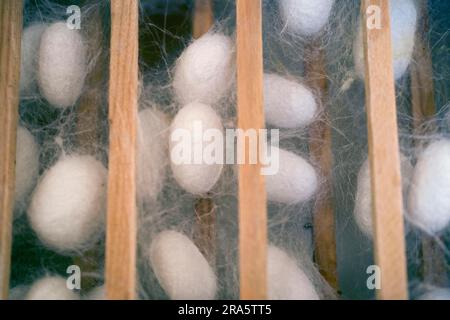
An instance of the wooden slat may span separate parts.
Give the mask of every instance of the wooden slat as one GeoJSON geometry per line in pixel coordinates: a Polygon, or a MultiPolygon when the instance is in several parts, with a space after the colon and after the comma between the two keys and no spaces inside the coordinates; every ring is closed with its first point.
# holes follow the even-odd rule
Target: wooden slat
{"type": "Polygon", "coordinates": [[[396,108],[395,89],[393,72],[389,1],[385,0],[363,0],[362,11],[363,21],[365,61],[366,65],[365,71],[366,103],[368,122],[368,137],[371,178],[374,230],[375,228],[374,240],[375,262],[381,269],[381,289],[376,292],[379,299],[407,299],[407,273],[405,251],[405,241],[403,219],[403,205],[401,183],[400,162],[396,108]],[[368,28],[366,22],[368,17],[366,13],[369,6],[379,6],[381,17],[381,28],[368,28]]]}
{"type": "Polygon", "coordinates": [[[208,32],[214,23],[213,9],[212,0],[195,0],[195,6],[193,20],[193,37],[196,39],[200,37],[204,34],[208,32]]]}
{"type": "Polygon", "coordinates": [[[23,2],[20,0],[2,0],[0,3],[0,98],[2,105],[0,109],[0,208],[0,299],[8,299],[11,257],[12,231],[12,225],[14,202],[15,178],[16,137],[18,116],[20,69],[21,45],[23,2]]]}
{"type": "MultiPolygon", "coordinates": [[[[333,163],[331,129],[327,110],[324,110],[324,115],[322,119],[312,125],[310,132],[310,150],[311,156],[320,169],[325,182],[323,189],[322,196],[316,201],[313,214],[314,234],[314,257],[321,273],[325,279],[334,289],[338,289],[337,264],[335,223],[334,206],[331,183],[332,179],[332,167],[333,163]]],[[[310,86],[315,89],[319,95],[321,104],[325,106],[327,102],[328,92],[328,83],[326,75],[326,55],[318,39],[312,43],[308,49],[308,54],[311,58],[306,64],[306,75],[310,86]]]]}
{"type": "MultiPolygon", "coordinates": [[[[436,111],[433,78],[433,69],[430,48],[426,35],[429,30],[429,21],[427,5],[427,0],[419,0],[420,25],[416,34],[416,42],[414,52],[413,64],[411,67],[411,81],[412,109],[414,130],[414,134],[420,137],[428,134],[433,135],[437,129],[435,124],[425,124],[435,115],[436,111]]],[[[445,256],[435,239],[424,235],[422,242],[422,258],[423,262],[422,269],[423,279],[426,283],[437,286],[442,287],[446,286],[448,280],[447,271],[448,267],[446,261],[445,256]]],[[[415,145],[418,152],[422,149],[425,140],[420,138],[415,141],[415,145]]]]}
{"type": "Polygon", "coordinates": [[[111,43],[109,99],[110,142],[109,157],[108,200],[106,255],[106,287],[108,299],[134,299],[136,284],[136,187],[135,183],[136,169],[136,146],[138,83],[138,0],[111,0],[111,43]]]}
{"type": "MultiPolygon", "coordinates": [[[[241,299],[265,299],[267,287],[266,279],[267,245],[267,215],[265,181],[264,177],[260,172],[261,166],[259,162],[257,165],[245,164],[239,166],[239,241],[240,291],[241,299]]],[[[237,80],[238,128],[245,130],[264,128],[263,89],[262,13],[260,0],[237,0],[237,80]]]]}

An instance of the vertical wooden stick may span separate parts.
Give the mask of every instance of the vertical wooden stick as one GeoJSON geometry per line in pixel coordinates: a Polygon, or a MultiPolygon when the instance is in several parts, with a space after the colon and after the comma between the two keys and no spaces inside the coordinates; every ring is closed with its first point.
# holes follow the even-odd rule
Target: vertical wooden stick
{"type": "Polygon", "coordinates": [[[193,37],[196,39],[200,37],[209,31],[211,27],[214,23],[213,8],[211,0],[195,0],[195,8],[193,20],[193,37]]]}
{"type": "Polygon", "coordinates": [[[0,98],[2,102],[0,110],[0,201],[0,299],[8,299],[11,258],[12,232],[12,225],[14,202],[15,178],[16,135],[17,129],[19,98],[20,65],[23,6],[22,0],[2,0],[0,3],[0,98]]]}
{"type": "MultiPolygon", "coordinates": [[[[433,134],[436,128],[432,126],[424,127],[424,123],[437,113],[436,112],[434,92],[432,58],[428,41],[424,35],[429,31],[429,26],[427,4],[427,0],[421,0],[419,8],[420,16],[422,20],[417,32],[415,49],[414,54],[414,63],[411,67],[411,81],[412,109],[414,129],[414,133],[419,136],[427,134],[433,134]]],[[[444,255],[434,239],[428,238],[426,235],[422,242],[423,277],[424,281],[430,284],[438,286],[445,286],[448,280],[447,273],[447,264],[444,255]]],[[[422,138],[415,141],[416,148],[420,150],[424,144],[422,138]]]]}
{"type": "Polygon", "coordinates": [[[108,299],[134,299],[136,284],[136,235],[137,231],[136,196],[136,146],[138,83],[138,0],[111,0],[111,42],[109,108],[110,132],[108,198],[106,256],[106,287],[108,299]]]}
{"type": "MultiPolygon", "coordinates": [[[[314,249],[315,258],[321,273],[327,281],[334,289],[338,289],[337,266],[336,243],[334,207],[332,195],[331,181],[333,160],[331,142],[331,127],[327,125],[328,119],[328,112],[324,109],[324,119],[312,125],[310,132],[310,152],[312,157],[318,165],[325,180],[324,191],[324,196],[316,202],[313,215],[314,229],[314,249]]],[[[325,52],[314,41],[309,48],[309,54],[312,59],[306,63],[306,74],[311,87],[319,93],[322,105],[326,104],[328,92],[328,84],[326,76],[326,71],[325,52]]]]}
{"type": "MultiPolygon", "coordinates": [[[[239,166],[239,243],[240,277],[240,289],[241,299],[266,299],[267,279],[267,210],[265,184],[264,176],[260,173],[261,163],[255,165],[245,164],[239,166]]],[[[265,127],[263,101],[263,70],[262,23],[261,0],[237,0],[237,85],[238,119],[238,128],[243,130],[254,129],[258,130],[265,127]]],[[[248,143],[244,154],[248,155],[248,143]]]]}
{"type": "Polygon", "coordinates": [[[407,282],[407,275],[403,218],[403,202],[402,198],[400,164],[396,110],[395,88],[393,72],[389,2],[385,0],[363,0],[362,11],[364,38],[365,64],[366,105],[368,120],[368,137],[373,208],[375,261],[381,272],[381,288],[377,293],[379,299],[408,299],[407,282]],[[367,21],[373,11],[367,10],[375,7],[380,9],[381,26],[377,28],[368,28],[367,21]]]}

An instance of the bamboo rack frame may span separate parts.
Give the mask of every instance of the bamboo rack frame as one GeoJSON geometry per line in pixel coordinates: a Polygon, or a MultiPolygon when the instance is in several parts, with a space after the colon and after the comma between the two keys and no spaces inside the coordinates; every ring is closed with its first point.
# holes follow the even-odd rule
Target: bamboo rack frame
{"type": "Polygon", "coordinates": [[[0,142],[0,258],[0,299],[8,299],[11,256],[12,234],[12,224],[14,203],[15,173],[16,136],[18,117],[20,69],[22,18],[23,4],[22,0],[1,0],[0,6],[0,99],[4,104],[0,109],[0,133],[1,137],[0,142]]]}
{"type": "Polygon", "coordinates": [[[381,288],[377,291],[378,299],[408,299],[407,280],[406,254],[404,234],[402,188],[400,166],[400,158],[397,123],[395,89],[392,60],[392,52],[389,1],[383,0],[363,0],[361,16],[362,16],[364,50],[365,58],[365,73],[366,103],[368,123],[368,137],[372,195],[372,212],[375,232],[374,233],[375,262],[381,270],[381,288]],[[379,6],[380,12],[381,24],[380,28],[368,28],[366,21],[369,17],[371,6],[379,6]]]}
{"type": "MultiPolygon", "coordinates": [[[[111,0],[111,46],[109,103],[110,139],[106,258],[106,290],[108,299],[134,299],[136,291],[136,230],[135,167],[138,76],[138,0],[111,0]]],[[[382,29],[369,29],[363,22],[366,71],[366,98],[369,133],[369,151],[373,196],[373,219],[375,227],[375,259],[382,272],[382,286],[378,293],[378,299],[407,299],[407,280],[402,211],[402,199],[394,81],[393,77],[389,11],[388,0],[362,0],[362,17],[367,19],[367,9],[371,4],[381,7],[382,29]]],[[[0,99],[5,102],[5,107],[0,108],[1,135],[0,146],[0,299],[8,298],[10,266],[12,215],[14,199],[14,167],[15,145],[19,98],[20,41],[22,28],[22,0],[1,0],[0,5],[0,99]]],[[[240,291],[242,299],[265,299],[267,295],[266,263],[267,259],[267,213],[264,177],[260,175],[261,165],[246,165],[239,166],[239,215],[240,291]]],[[[237,0],[237,73],[238,127],[244,130],[264,128],[263,97],[263,62],[261,1],[237,0]]],[[[414,110],[429,110],[432,88],[425,80],[430,76],[428,68],[414,75],[412,81],[423,89],[413,92],[414,110]]],[[[198,37],[214,22],[208,0],[198,0],[197,14],[194,24],[194,36],[198,37]]],[[[313,153],[323,160],[323,168],[329,168],[329,145],[317,146],[313,153]]],[[[329,225],[333,232],[334,222],[330,223],[332,208],[321,208],[327,215],[323,227],[329,225]]],[[[323,72],[323,63],[320,59],[311,65],[310,72],[323,72]]],[[[335,268],[335,257],[332,251],[325,264],[335,268]]],[[[316,86],[323,90],[327,90],[323,79],[315,79],[316,86]]],[[[319,134],[328,138],[329,133],[319,127],[319,134]]],[[[338,280],[329,277],[331,284],[338,280]]],[[[324,246],[316,242],[316,247],[324,246]]]]}

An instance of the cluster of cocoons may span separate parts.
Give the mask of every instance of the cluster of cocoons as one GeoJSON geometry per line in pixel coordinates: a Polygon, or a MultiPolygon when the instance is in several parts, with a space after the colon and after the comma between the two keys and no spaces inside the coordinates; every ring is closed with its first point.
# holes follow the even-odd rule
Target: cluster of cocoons
{"type": "MultiPolygon", "coordinates": [[[[373,231],[372,208],[371,176],[370,171],[369,160],[367,159],[360,168],[357,180],[357,188],[355,200],[354,215],[356,223],[360,230],[370,239],[372,239],[374,230],[373,231]]],[[[405,156],[401,155],[401,165],[402,185],[403,197],[405,201],[408,194],[411,179],[413,171],[413,167],[409,161],[405,156]]]]}
{"type": "MultiPolygon", "coordinates": [[[[16,144],[16,158],[15,181],[15,199],[16,207],[20,209],[24,209],[23,207],[37,180],[39,172],[39,147],[33,135],[25,128],[21,126],[18,126],[16,144]]],[[[16,210],[15,213],[21,213],[23,210],[16,210]]]]}
{"type": "Polygon", "coordinates": [[[307,0],[279,0],[280,13],[286,29],[291,33],[302,36],[313,36],[322,30],[328,22],[334,4],[334,0],[317,0],[313,1],[307,0]]]}
{"type": "Polygon", "coordinates": [[[137,170],[139,173],[136,178],[137,180],[137,196],[139,201],[145,203],[153,203],[157,198],[163,186],[165,180],[168,161],[168,136],[170,123],[167,115],[155,108],[147,108],[140,111],[138,115],[137,154],[137,170]]]}
{"type": "Polygon", "coordinates": [[[445,230],[449,226],[450,220],[450,140],[446,139],[441,139],[431,143],[419,156],[413,174],[410,193],[408,199],[408,216],[410,221],[421,229],[431,234],[436,234],[445,230]]]}
{"type": "MultiPolygon", "coordinates": [[[[402,78],[411,63],[415,40],[415,36],[417,25],[417,21],[418,17],[416,5],[414,0],[397,0],[395,1],[389,1],[390,7],[391,34],[392,40],[393,63],[394,75],[395,80],[402,78]]],[[[362,26],[360,24],[354,44],[354,60],[356,73],[363,80],[365,73],[364,52],[362,26]]]]}
{"type": "Polygon", "coordinates": [[[216,275],[206,259],[192,241],[188,237],[181,233],[174,231],[164,231],[155,236],[151,244],[148,253],[149,262],[161,286],[172,300],[209,300],[216,298],[217,288],[217,282],[216,275]]]}
{"type": "Polygon", "coordinates": [[[79,300],[80,298],[79,294],[72,290],[67,287],[66,279],[62,277],[58,276],[46,276],[33,283],[25,296],[25,300],[79,300]]]}
{"type": "Polygon", "coordinates": [[[91,156],[70,155],[61,157],[41,178],[33,194],[28,211],[28,218],[32,228],[43,243],[56,251],[69,254],[87,249],[97,241],[101,235],[104,225],[104,215],[106,194],[107,172],[104,165],[91,156]]]}
{"type": "Polygon", "coordinates": [[[65,108],[74,105],[77,101],[82,92],[87,71],[87,49],[83,38],[79,31],[70,29],[65,22],[57,22],[50,25],[41,24],[37,24],[30,26],[24,30],[22,42],[21,82],[20,86],[22,95],[30,95],[36,89],[36,79],[41,93],[52,106],[59,108],[65,108]]]}

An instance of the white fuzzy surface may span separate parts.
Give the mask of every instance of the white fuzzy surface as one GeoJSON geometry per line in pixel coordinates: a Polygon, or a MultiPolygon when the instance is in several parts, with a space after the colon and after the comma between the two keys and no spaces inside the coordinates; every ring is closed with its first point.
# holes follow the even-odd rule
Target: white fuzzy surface
{"type": "Polygon", "coordinates": [[[321,31],[328,22],[334,2],[334,0],[279,0],[279,5],[282,19],[287,30],[293,33],[303,36],[311,36],[321,31]]]}
{"type": "Polygon", "coordinates": [[[38,62],[38,54],[42,35],[47,26],[46,24],[38,23],[30,26],[24,29],[21,42],[21,58],[20,81],[20,90],[21,94],[26,96],[32,94],[36,89],[38,62]]]}
{"type": "MultiPolygon", "coordinates": [[[[15,181],[15,202],[17,207],[21,209],[25,204],[26,200],[30,194],[37,180],[39,172],[39,147],[35,140],[34,136],[25,128],[21,126],[18,126],[17,131],[16,158],[15,181]]],[[[21,212],[21,210],[16,210],[16,212],[21,212]]]]}
{"type": "Polygon", "coordinates": [[[278,128],[299,128],[304,127],[312,123],[317,115],[318,107],[314,96],[310,89],[302,84],[275,74],[264,74],[264,98],[265,118],[267,123],[278,128]]]}
{"type": "Polygon", "coordinates": [[[63,277],[57,276],[46,276],[34,282],[24,299],[28,300],[80,300],[79,294],[67,288],[66,281],[63,277]]]}
{"type": "MultiPolygon", "coordinates": [[[[399,80],[406,72],[411,62],[415,40],[415,35],[417,24],[417,9],[414,0],[396,0],[390,2],[391,26],[394,76],[395,80],[399,80]]],[[[362,79],[364,79],[365,72],[364,55],[362,28],[360,24],[354,44],[354,59],[356,74],[362,79]]]]}
{"type": "Polygon", "coordinates": [[[420,155],[414,170],[408,201],[408,216],[410,221],[421,229],[433,234],[443,231],[448,227],[450,220],[450,140],[446,139],[442,139],[431,143],[420,155]]]}
{"type": "Polygon", "coordinates": [[[80,96],[82,91],[87,70],[87,53],[86,46],[80,33],[76,30],[69,29],[64,22],[58,22],[49,26],[42,35],[39,53],[39,74],[38,79],[41,92],[50,104],[56,107],[62,108],[74,105],[80,96]]]}
{"type": "Polygon", "coordinates": [[[150,107],[139,112],[138,121],[137,150],[138,148],[137,169],[137,190],[138,200],[148,203],[156,200],[162,188],[166,177],[166,173],[168,162],[168,149],[169,119],[167,115],[156,109],[150,107]]]}
{"type": "Polygon", "coordinates": [[[448,288],[433,288],[422,295],[416,300],[450,300],[450,289],[448,288]]]}
{"type": "Polygon", "coordinates": [[[228,93],[233,82],[235,73],[234,56],[234,45],[232,40],[227,36],[220,34],[208,33],[191,43],[185,50],[176,62],[173,86],[177,100],[182,105],[194,102],[200,102],[211,105],[214,104],[228,93]]]}
{"type": "Polygon", "coordinates": [[[31,225],[41,241],[47,246],[60,252],[69,253],[74,251],[83,250],[94,244],[101,235],[104,227],[104,215],[107,178],[107,172],[104,166],[92,156],[80,156],[75,155],[62,158],[44,174],[33,194],[30,206],[28,210],[28,217],[31,225]]]}
{"type": "MultiPolygon", "coordinates": [[[[374,230],[373,231],[372,208],[372,202],[371,183],[369,161],[367,158],[361,167],[358,174],[357,185],[357,190],[355,200],[354,215],[356,224],[359,228],[368,238],[372,239],[374,230]]],[[[412,176],[413,168],[410,162],[405,156],[401,155],[401,163],[402,185],[403,195],[405,202],[408,194],[410,181],[412,176]]]]}
{"type": "Polygon", "coordinates": [[[172,300],[209,300],[215,298],[217,290],[217,279],[212,269],[203,255],[191,240],[181,233],[173,231],[163,231],[154,238],[149,249],[149,257],[151,265],[161,286],[172,300]]]}
{"type": "Polygon", "coordinates": [[[201,123],[203,132],[209,129],[216,129],[221,131],[223,137],[223,128],[221,119],[217,114],[210,106],[200,103],[191,103],[184,107],[178,112],[171,125],[171,135],[169,144],[169,148],[171,160],[171,167],[174,178],[181,187],[192,194],[204,194],[212,189],[220,177],[224,165],[215,163],[211,164],[204,163],[203,159],[201,164],[176,164],[173,160],[174,158],[172,152],[176,154],[175,146],[180,144],[172,141],[172,134],[177,130],[182,129],[187,130],[186,134],[191,137],[191,143],[192,155],[196,145],[202,144],[204,149],[209,143],[204,143],[201,136],[194,135],[194,127],[195,123],[201,123]]]}
{"type": "Polygon", "coordinates": [[[268,246],[268,300],[319,300],[319,297],[314,286],[303,270],[299,268],[295,260],[290,257],[286,252],[272,245],[268,246]]]}
{"type": "MultiPolygon", "coordinates": [[[[278,149],[279,153],[279,169],[277,173],[273,175],[265,175],[267,196],[269,201],[289,204],[293,204],[309,200],[314,195],[318,188],[319,181],[316,171],[312,165],[300,156],[288,151],[274,147],[272,145],[272,152],[278,149]]],[[[273,152],[272,157],[274,156],[273,152]]]]}

